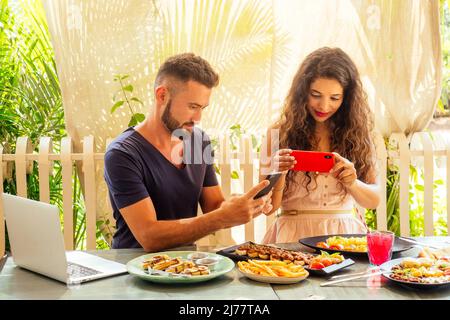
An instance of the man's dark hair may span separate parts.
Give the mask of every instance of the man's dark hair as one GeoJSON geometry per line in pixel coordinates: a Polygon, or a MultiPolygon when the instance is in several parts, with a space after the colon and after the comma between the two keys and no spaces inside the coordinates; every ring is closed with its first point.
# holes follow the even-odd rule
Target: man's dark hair
{"type": "Polygon", "coordinates": [[[212,88],[217,86],[219,82],[219,76],[212,68],[210,64],[204,59],[192,53],[182,53],[168,58],[163,64],[158,71],[155,82],[155,86],[160,85],[165,78],[173,78],[185,82],[192,80],[200,83],[209,88],[212,88]]]}

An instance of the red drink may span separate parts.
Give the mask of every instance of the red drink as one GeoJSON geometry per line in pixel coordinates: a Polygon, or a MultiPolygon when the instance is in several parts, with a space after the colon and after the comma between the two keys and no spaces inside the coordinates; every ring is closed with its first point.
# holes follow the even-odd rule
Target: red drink
{"type": "Polygon", "coordinates": [[[370,264],[378,266],[391,259],[393,245],[394,239],[394,233],[387,231],[371,231],[367,233],[367,244],[369,260],[370,264]]]}

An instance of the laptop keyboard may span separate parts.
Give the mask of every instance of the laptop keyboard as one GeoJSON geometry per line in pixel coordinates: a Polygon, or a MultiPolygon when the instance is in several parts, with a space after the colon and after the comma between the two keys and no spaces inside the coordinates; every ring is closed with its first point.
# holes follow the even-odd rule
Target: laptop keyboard
{"type": "Polygon", "coordinates": [[[67,272],[70,278],[79,278],[88,276],[92,276],[100,273],[102,272],[81,265],[70,262],[68,262],[68,265],[67,272]]]}

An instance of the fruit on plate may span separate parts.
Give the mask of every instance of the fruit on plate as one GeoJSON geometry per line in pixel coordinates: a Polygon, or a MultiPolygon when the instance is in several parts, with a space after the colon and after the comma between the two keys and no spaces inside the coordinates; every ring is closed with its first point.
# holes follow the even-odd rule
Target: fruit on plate
{"type": "Polygon", "coordinates": [[[316,243],[316,246],[320,248],[342,251],[363,252],[367,252],[367,242],[366,237],[352,237],[334,236],[326,239],[325,243],[323,241],[316,243]]]}
{"type": "Polygon", "coordinates": [[[328,249],[329,247],[329,245],[325,242],[318,242],[316,245],[316,246],[321,248],[328,249]]]}
{"type": "Polygon", "coordinates": [[[346,259],[339,253],[335,253],[331,254],[327,253],[329,252],[321,251],[321,254],[316,256],[315,257],[311,259],[309,266],[310,269],[322,269],[329,266],[334,264],[338,264],[344,261],[346,259]]]}
{"type": "Polygon", "coordinates": [[[325,268],[325,265],[323,263],[316,261],[314,262],[312,262],[309,266],[310,269],[321,269],[325,268]]]}

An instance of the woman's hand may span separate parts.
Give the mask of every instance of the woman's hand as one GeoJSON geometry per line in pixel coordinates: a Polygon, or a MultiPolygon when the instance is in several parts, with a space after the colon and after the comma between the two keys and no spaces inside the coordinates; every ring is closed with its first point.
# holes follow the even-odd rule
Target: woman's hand
{"type": "Polygon", "coordinates": [[[272,203],[272,191],[270,191],[267,195],[263,197],[265,202],[263,207],[262,209],[262,213],[266,215],[269,215],[273,208],[272,203]]]}
{"type": "Polygon", "coordinates": [[[292,169],[297,162],[294,157],[289,154],[293,151],[290,149],[279,149],[274,155],[271,160],[271,164],[270,167],[272,171],[279,172],[285,174],[289,171],[288,170],[292,169]]]}
{"type": "Polygon", "coordinates": [[[357,179],[357,175],[356,170],[353,163],[338,154],[339,153],[334,152],[333,153],[335,156],[336,161],[334,166],[331,170],[330,173],[347,188],[351,187],[355,183],[357,179]]]}

